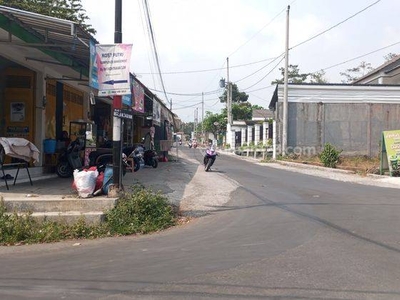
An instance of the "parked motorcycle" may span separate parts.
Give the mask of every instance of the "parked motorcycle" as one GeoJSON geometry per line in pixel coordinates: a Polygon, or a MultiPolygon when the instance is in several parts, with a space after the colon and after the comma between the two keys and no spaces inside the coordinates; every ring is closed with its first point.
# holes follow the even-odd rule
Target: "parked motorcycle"
{"type": "Polygon", "coordinates": [[[205,171],[208,172],[213,164],[214,164],[217,154],[218,155],[214,147],[215,146],[211,146],[211,147],[207,149],[203,160],[205,171]]]}
{"type": "MultiPolygon", "coordinates": [[[[89,167],[94,166],[96,166],[98,171],[100,172],[104,172],[107,165],[113,163],[113,149],[111,148],[101,148],[94,151],[90,152],[89,157],[89,167]]],[[[126,173],[127,167],[129,167],[127,155],[123,151],[121,159],[122,164],[122,170],[124,176],[126,173]]],[[[138,162],[135,161],[135,167],[134,171],[136,172],[139,168],[138,162]]]]}
{"type": "Polygon", "coordinates": [[[144,165],[152,166],[153,168],[157,168],[158,164],[158,158],[157,153],[153,150],[145,150],[144,146],[139,145],[139,146],[135,148],[130,156],[132,156],[140,161],[141,164],[144,165]]]}
{"type": "Polygon", "coordinates": [[[63,153],[59,156],[58,161],[56,168],[56,173],[59,177],[63,178],[67,178],[72,177],[74,169],[79,169],[80,171],[83,167],[81,155],[81,150],[83,150],[83,142],[79,139],[74,140],[76,141],[71,142],[63,153]]]}

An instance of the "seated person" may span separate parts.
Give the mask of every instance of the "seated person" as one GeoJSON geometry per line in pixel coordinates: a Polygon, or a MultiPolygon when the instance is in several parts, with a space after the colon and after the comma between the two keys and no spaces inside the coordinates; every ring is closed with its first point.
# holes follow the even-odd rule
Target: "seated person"
{"type": "Polygon", "coordinates": [[[67,148],[71,141],[71,138],[70,140],[69,135],[67,131],[63,131],[62,134],[62,139],[61,137],[60,141],[64,142],[64,147],[67,148]]]}

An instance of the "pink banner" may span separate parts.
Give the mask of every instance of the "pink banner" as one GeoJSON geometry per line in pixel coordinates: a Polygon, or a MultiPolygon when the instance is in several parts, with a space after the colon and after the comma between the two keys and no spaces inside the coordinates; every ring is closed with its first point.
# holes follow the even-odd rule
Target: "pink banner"
{"type": "Polygon", "coordinates": [[[143,87],[136,81],[133,81],[133,96],[134,104],[132,108],[133,110],[144,113],[144,91],[143,87]]]}

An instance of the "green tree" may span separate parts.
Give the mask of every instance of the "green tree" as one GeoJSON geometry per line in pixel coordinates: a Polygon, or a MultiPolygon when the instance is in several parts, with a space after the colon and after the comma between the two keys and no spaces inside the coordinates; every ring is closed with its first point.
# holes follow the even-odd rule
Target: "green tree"
{"type": "MultiPolygon", "coordinates": [[[[306,82],[307,78],[310,74],[311,73],[300,73],[300,71],[298,67],[298,65],[289,65],[288,68],[288,82],[291,83],[301,83],[306,82]]],[[[282,78],[280,79],[276,79],[270,83],[273,84],[283,84],[284,80],[285,68],[279,68],[280,72],[281,71],[282,78]]]]}
{"type": "Polygon", "coordinates": [[[343,82],[341,83],[350,83],[360,78],[365,75],[370,71],[373,70],[371,63],[370,63],[363,61],[356,67],[350,68],[348,70],[347,68],[345,72],[340,72],[340,75],[345,77],[345,79],[341,81],[343,82]]]}
{"type": "Polygon", "coordinates": [[[257,105],[253,105],[251,106],[252,110],[257,110],[264,109],[264,107],[257,105]]]}
{"type": "Polygon", "coordinates": [[[71,21],[75,22],[81,25],[84,29],[93,34],[97,33],[91,25],[85,23],[90,19],[86,14],[86,10],[82,7],[81,0],[0,0],[0,5],[14,8],[49,16],[71,21]]]}
{"type": "MultiPolygon", "coordinates": [[[[248,120],[252,119],[252,107],[251,103],[245,102],[247,103],[233,103],[232,106],[232,120],[248,120]]],[[[227,115],[226,108],[225,108],[221,110],[224,115],[227,115]]]]}
{"type": "Polygon", "coordinates": [[[222,132],[226,131],[227,117],[226,113],[226,109],[225,108],[225,113],[223,112],[219,114],[217,113],[213,113],[209,111],[207,111],[204,119],[202,124],[203,124],[205,132],[209,132],[213,133],[215,137],[222,133],[222,132]]]}
{"type": "MultiPolygon", "coordinates": [[[[239,92],[238,88],[236,84],[232,84],[232,103],[239,103],[246,102],[248,99],[249,95],[248,95],[244,92],[239,92]]],[[[220,97],[219,98],[221,103],[225,103],[227,99],[227,90],[226,88],[222,96],[220,97]]]]}
{"type": "Polygon", "coordinates": [[[310,79],[310,83],[316,83],[321,84],[326,83],[329,81],[325,78],[325,74],[326,74],[324,70],[322,70],[312,73],[309,74],[310,79]]]}

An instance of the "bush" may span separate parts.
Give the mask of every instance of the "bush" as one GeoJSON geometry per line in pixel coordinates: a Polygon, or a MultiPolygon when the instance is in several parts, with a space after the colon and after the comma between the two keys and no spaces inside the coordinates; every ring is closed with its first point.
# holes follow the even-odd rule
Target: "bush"
{"type": "Polygon", "coordinates": [[[159,193],[154,193],[139,186],[134,186],[131,193],[123,195],[118,201],[117,205],[113,209],[106,213],[106,222],[111,234],[116,234],[125,235],[139,233],[147,233],[160,230],[174,225],[176,221],[175,214],[167,198],[159,193]]]}
{"type": "Polygon", "coordinates": [[[8,213],[4,204],[4,202],[0,202],[0,245],[6,245],[25,244],[54,242],[67,239],[96,238],[113,235],[127,235],[137,233],[147,233],[164,229],[176,224],[175,212],[169,203],[167,198],[159,193],[154,193],[136,185],[132,190],[132,194],[126,194],[121,197],[115,207],[106,213],[106,222],[99,225],[90,225],[86,223],[83,216],[78,221],[71,225],[48,220],[39,220],[33,217],[30,212],[20,216],[16,213],[8,213]]]}
{"type": "Polygon", "coordinates": [[[342,150],[338,150],[332,145],[328,143],[326,143],[323,150],[319,156],[319,157],[321,161],[325,167],[335,168],[339,160],[340,152],[341,154],[342,150]]]}

